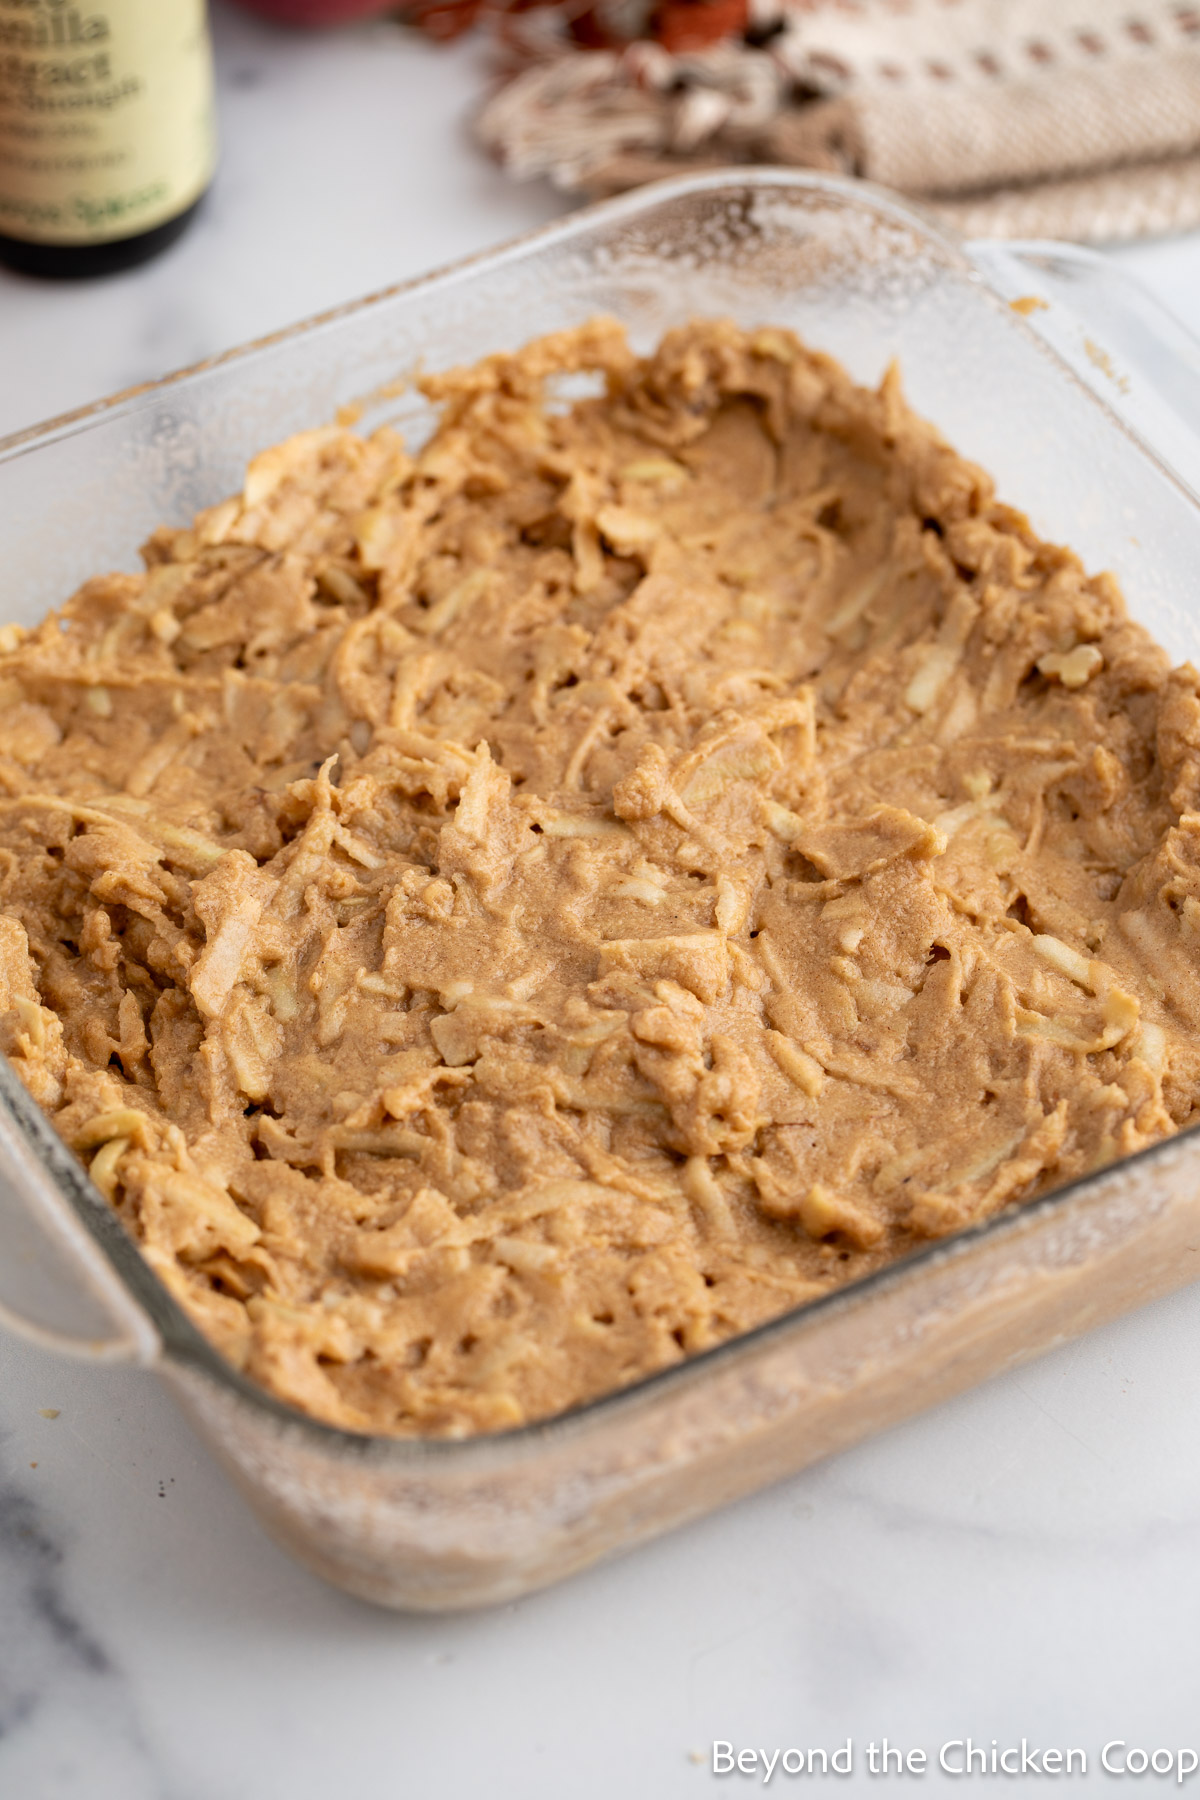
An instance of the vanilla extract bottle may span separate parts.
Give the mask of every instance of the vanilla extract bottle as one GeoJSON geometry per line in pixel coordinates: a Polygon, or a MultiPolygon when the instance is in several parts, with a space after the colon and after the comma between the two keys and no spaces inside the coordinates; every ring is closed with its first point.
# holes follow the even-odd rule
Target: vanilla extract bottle
{"type": "Polygon", "coordinates": [[[0,261],[23,272],[57,278],[101,275],[134,266],[159,253],[178,238],[194,216],[212,177],[215,160],[212,57],[205,0],[0,0],[0,261]]]}

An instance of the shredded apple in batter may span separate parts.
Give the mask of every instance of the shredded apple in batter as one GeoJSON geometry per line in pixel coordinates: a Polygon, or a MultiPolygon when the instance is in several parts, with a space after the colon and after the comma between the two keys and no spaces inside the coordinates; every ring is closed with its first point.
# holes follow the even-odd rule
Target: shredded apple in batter
{"type": "Polygon", "coordinates": [[[325,1420],[363,1431],[461,1436],[555,1413],[708,1347],[948,1233],[1166,1135],[1193,1117],[1200,1088],[1200,713],[1194,670],[1171,670],[1107,579],[1047,543],[904,404],[894,371],[871,393],[785,332],[696,322],[639,361],[614,323],[598,322],[424,382],[441,424],[415,457],[391,430],[307,432],[257,458],[241,495],[150,541],[146,573],[94,579],[36,631],[0,634],[0,1045],[169,1287],[224,1354],[277,1395],[325,1420]],[[547,378],[599,370],[604,392],[567,406],[547,378]]]}

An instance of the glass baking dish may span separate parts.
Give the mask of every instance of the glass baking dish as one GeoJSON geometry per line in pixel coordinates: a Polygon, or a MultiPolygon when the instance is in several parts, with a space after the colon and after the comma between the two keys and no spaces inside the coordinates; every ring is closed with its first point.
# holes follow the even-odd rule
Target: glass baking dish
{"type": "MultiPolygon", "coordinates": [[[[605,312],[624,319],[639,347],[697,313],[793,327],[871,382],[898,356],[911,403],[996,476],[1002,497],[1030,512],[1037,529],[1119,575],[1134,613],[1177,658],[1199,657],[1200,455],[1186,419],[1200,416],[1200,350],[1151,299],[1099,258],[1061,246],[961,245],[888,196],[828,178],[764,169],[687,177],[589,209],[532,236],[0,444],[0,556],[9,607],[29,624],[92,572],[134,564],[136,546],[159,521],[179,522],[239,485],[245,460],[262,446],[358,403],[367,426],[391,417],[413,438],[425,427],[421,404],[396,381],[416,365],[445,366],[605,312]]],[[[408,1441],[352,1435],[301,1416],[240,1377],[209,1347],[149,1269],[89,1180],[0,1059],[0,1320],[58,1348],[155,1365],[273,1535],[322,1576],[377,1603],[435,1611],[509,1599],[778,1478],[1191,1278],[1200,1246],[1200,1139],[1191,1131],[923,1252],[678,1366],[551,1421],[468,1441],[408,1441]]]]}

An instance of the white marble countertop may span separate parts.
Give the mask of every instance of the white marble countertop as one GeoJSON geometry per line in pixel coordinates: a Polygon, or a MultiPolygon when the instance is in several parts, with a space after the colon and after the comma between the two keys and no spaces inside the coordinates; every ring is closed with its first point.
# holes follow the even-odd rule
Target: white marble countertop
{"type": "MultiPolygon", "coordinates": [[[[331,1796],[666,1800],[755,1787],[762,1775],[713,1776],[712,1740],[769,1748],[855,1742],[855,1774],[827,1785],[867,1793],[866,1744],[882,1739],[932,1752],[952,1738],[1086,1748],[1089,1788],[1113,1781],[1097,1767],[1102,1744],[1200,1749],[1194,1658],[1200,1595],[1200,1289],[1191,1289],[706,1522],[555,1590],[485,1615],[439,1620],[386,1615],[322,1587],[271,1545],[150,1376],[61,1362],[11,1339],[0,1342],[0,1793],[7,1800],[326,1800],[331,1796]]],[[[0,274],[0,434],[514,233],[560,209],[545,191],[509,188],[460,137],[477,52],[428,50],[382,24],[323,38],[285,35],[224,10],[217,14],[225,162],[203,220],[171,254],[145,270],[89,287],[51,287],[0,274]]],[[[1121,253],[1199,331],[1200,237],[1121,253]]],[[[956,1787],[932,1767],[927,1787],[956,1787]]]]}

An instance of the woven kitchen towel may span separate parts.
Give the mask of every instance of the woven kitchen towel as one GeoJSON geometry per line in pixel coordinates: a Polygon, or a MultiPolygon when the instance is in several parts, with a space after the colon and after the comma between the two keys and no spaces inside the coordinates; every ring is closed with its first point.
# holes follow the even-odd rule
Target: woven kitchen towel
{"type": "Polygon", "coordinates": [[[601,52],[563,48],[562,10],[536,9],[511,22],[506,39],[522,67],[494,93],[477,120],[482,142],[517,176],[547,175],[563,188],[608,193],[686,167],[765,161],[855,173],[922,199],[955,223],[994,235],[1057,235],[1097,241],[1181,229],[1200,223],[1200,6],[1165,0],[808,0],[771,12],[781,0],[755,0],[748,30],[701,51],[672,55],[651,40],[601,52]]]}

